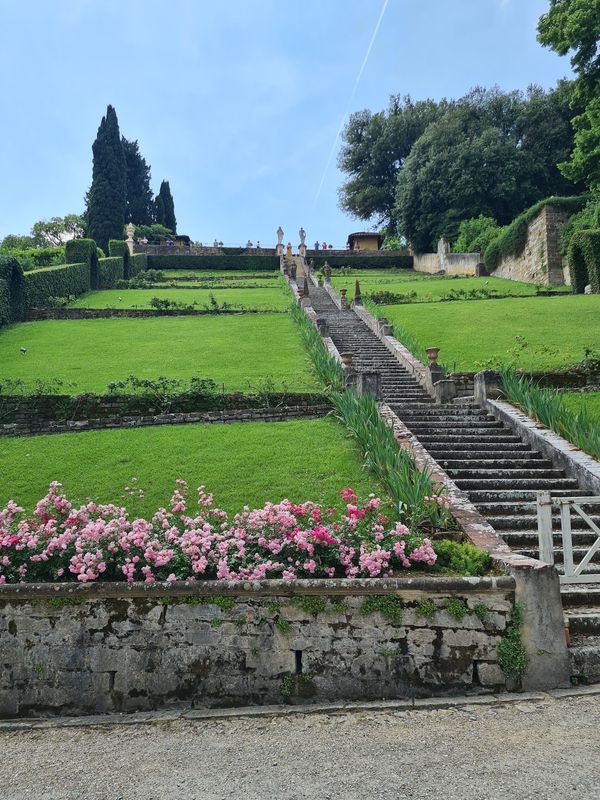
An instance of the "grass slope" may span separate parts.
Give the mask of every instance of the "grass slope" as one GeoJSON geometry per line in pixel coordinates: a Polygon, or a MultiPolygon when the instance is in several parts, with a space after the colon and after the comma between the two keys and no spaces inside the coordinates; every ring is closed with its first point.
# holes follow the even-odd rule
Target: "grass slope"
{"type": "Polygon", "coordinates": [[[269,500],[277,502],[286,497],[299,502],[309,499],[322,500],[329,505],[335,502],[341,489],[350,485],[365,494],[378,490],[376,482],[363,471],[357,449],[333,418],[275,423],[200,424],[124,430],[100,431],[5,439],[0,450],[0,508],[11,498],[29,509],[43,496],[51,480],[60,480],[68,492],[83,501],[89,496],[98,501],[123,503],[136,515],[149,514],[168,501],[177,478],[187,479],[192,490],[202,483],[215,494],[215,503],[231,512],[240,511],[243,505],[258,506],[269,500]],[[124,491],[125,486],[143,488],[145,495],[143,499],[124,491]]]}
{"type": "Polygon", "coordinates": [[[17,324],[0,332],[0,360],[2,377],[22,379],[28,383],[59,378],[73,384],[67,389],[72,393],[85,391],[104,392],[111,381],[126,378],[130,373],[147,379],[163,375],[182,379],[196,375],[210,378],[225,385],[225,390],[246,390],[271,375],[278,389],[285,383],[290,390],[311,390],[315,387],[296,327],[288,315],[240,315],[236,316],[174,317],[139,319],[107,319],[76,321],[49,321],[17,324]],[[28,349],[24,356],[20,351],[21,347],[28,349]]]}
{"type": "Polygon", "coordinates": [[[155,297],[189,305],[197,303],[199,308],[210,303],[209,295],[213,295],[219,304],[227,303],[238,308],[242,306],[249,309],[270,310],[284,310],[290,305],[290,295],[278,287],[241,289],[237,288],[218,288],[204,289],[200,287],[191,289],[166,289],[158,285],[151,289],[121,290],[105,290],[89,293],[79,298],[70,305],[75,308],[150,308],[150,301],[155,297]]]}
{"type": "MultiPolygon", "coordinates": [[[[512,295],[536,295],[535,285],[500,278],[486,277],[470,277],[462,278],[425,276],[421,273],[390,275],[379,273],[374,277],[368,271],[351,276],[342,276],[332,279],[332,283],[337,288],[349,288],[349,295],[353,292],[356,280],[359,280],[362,293],[366,295],[378,291],[387,291],[399,294],[407,294],[414,291],[417,296],[416,300],[437,300],[442,295],[458,291],[470,291],[476,289],[484,289],[493,290],[501,294],[508,293],[512,295]]],[[[561,292],[569,292],[568,287],[556,287],[561,292]]]]}
{"type": "Polygon", "coordinates": [[[582,408],[586,408],[591,418],[595,420],[600,426],[600,392],[570,392],[564,394],[568,407],[573,411],[577,411],[582,408]]]}
{"type": "Polygon", "coordinates": [[[505,363],[513,361],[516,366],[529,370],[552,370],[565,368],[582,361],[584,347],[598,348],[600,340],[600,295],[567,295],[559,298],[515,298],[428,304],[385,306],[385,314],[390,320],[402,326],[425,347],[440,346],[440,361],[452,368],[463,370],[475,370],[490,359],[505,363]],[[529,346],[514,355],[514,350],[518,345],[516,336],[523,336],[529,346]]]}

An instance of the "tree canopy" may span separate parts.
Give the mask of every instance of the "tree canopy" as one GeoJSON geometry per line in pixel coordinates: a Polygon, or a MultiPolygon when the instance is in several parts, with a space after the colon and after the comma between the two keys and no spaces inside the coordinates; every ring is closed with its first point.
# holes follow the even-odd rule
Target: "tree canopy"
{"type": "Polygon", "coordinates": [[[137,140],[131,141],[122,136],[122,143],[125,157],[126,169],[126,222],[130,222],[136,225],[151,225],[154,219],[154,207],[153,194],[150,184],[150,167],[140,152],[137,140]]]}
{"type": "Polygon", "coordinates": [[[155,221],[176,233],[176,221],[173,198],[171,194],[170,186],[168,181],[163,180],[160,185],[160,189],[155,201],[155,221]]]}

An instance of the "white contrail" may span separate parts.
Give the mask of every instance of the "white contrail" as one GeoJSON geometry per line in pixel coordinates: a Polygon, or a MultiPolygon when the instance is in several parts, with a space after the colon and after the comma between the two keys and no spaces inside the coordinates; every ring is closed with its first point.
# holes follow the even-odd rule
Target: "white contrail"
{"type": "Polygon", "coordinates": [[[390,0],[383,0],[383,5],[368,46],[362,63],[358,73],[349,99],[331,148],[314,200],[315,205],[318,200],[322,189],[327,172],[336,149],[338,140],[343,129],[346,118],[348,115],[352,104],[360,81],[368,60],[379,29],[387,7],[390,0]]]}

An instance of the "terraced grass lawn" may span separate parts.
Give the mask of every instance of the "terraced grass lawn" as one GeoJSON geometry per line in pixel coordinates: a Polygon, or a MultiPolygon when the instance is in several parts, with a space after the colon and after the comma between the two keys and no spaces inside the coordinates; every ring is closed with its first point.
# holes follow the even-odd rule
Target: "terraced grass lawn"
{"type": "Polygon", "coordinates": [[[600,426],[600,392],[570,392],[564,394],[568,407],[574,411],[576,411],[582,408],[586,408],[591,418],[595,420],[600,426]]]}
{"type": "Polygon", "coordinates": [[[452,369],[474,371],[488,365],[488,361],[501,363],[512,362],[527,370],[557,370],[571,366],[583,360],[585,346],[598,350],[600,339],[600,295],[568,295],[559,297],[514,298],[441,303],[385,306],[385,315],[393,322],[403,327],[425,347],[440,346],[440,361],[452,369]],[[523,348],[517,337],[522,337],[527,346],[523,348]]]}
{"type": "Polygon", "coordinates": [[[290,305],[291,295],[283,287],[277,286],[244,289],[235,287],[206,289],[200,288],[162,288],[159,283],[156,288],[127,290],[112,289],[87,293],[70,304],[72,308],[151,308],[150,301],[154,298],[190,305],[196,303],[199,309],[210,304],[211,294],[219,304],[227,303],[237,308],[265,310],[284,310],[290,305]]]}
{"type": "Polygon", "coordinates": [[[229,512],[239,512],[245,504],[255,507],[270,501],[277,502],[284,498],[300,502],[310,499],[331,505],[339,498],[338,491],[349,485],[364,495],[381,490],[363,469],[358,451],[341,426],[330,417],[325,419],[269,423],[201,424],[76,433],[4,439],[0,448],[0,509],[11,498],[29,510],[44,495],[50,482],[59,479],[69,494],[83,501],[88,497],[101,502],[124,503],[133,515],[148,515],[169,501],[176,478],[186,478],[192,491],[201,484],[214,493],[215,503],[229,512]],[[140,487],[145,492],[142,499],[136,494],[140,487]]]}
{"type": "MultiPolygon", "coordinates": [[[[379,271],[375,276],[369,270],[350,276],[339,276],[331,279],[335,289],[347,288],[350,294],[354,293],[355,281],[359,280],[362,294],[367,295],[375,292],[384,291],[405,295],[416,293],[415,301],[438,300],[441,296],[452,293],[486,289],[501,294],[521,295],[525,296],[537,294],[535,285],[500,278],[486,277],[471,277],[461,278],[429,276],[413,272],[390,275],[379,271]]],[[[570,293],[569,287],[556,287],[557,293],[570,293]]]]}
{"type": "Polygon", "coordinates": [[[104,392],[111,381],[124,379],[131,374],[145,378],[155,378],[162,375],[177,378],[188,378],[194,375],[213,379],[228,391],[246,391],[270,376],[279,389],[285,384],[291,390],[313,390],[315,386],[296,326],[287,314],[241,314],[188,317],[157,317],[142,319],[109,319],[66,321],[48,321],[17,324],[0,332],[0,361],[2,378],[21,379],[32,385],[36,380],[61,379],[72,384],[64,388],[71,393],[88,392],[104,392]],[[27,348],[23,355],[19,348],[27,348]]]}

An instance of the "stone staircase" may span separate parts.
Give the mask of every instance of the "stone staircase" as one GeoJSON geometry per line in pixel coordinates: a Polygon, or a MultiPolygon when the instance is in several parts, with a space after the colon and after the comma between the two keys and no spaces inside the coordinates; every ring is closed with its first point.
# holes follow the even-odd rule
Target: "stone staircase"
{"type": "MultiPolygon", "coordinates": [[[[547,489],[557,496],[584,496],[588,493],[562,471],[554,468],[551,461],[522,441],[512,428],[464,398],[443,406],[437,405],[411,374],[405,370],[373,332],[351,311],[338,309],[325,290],[310,286],[311,303],[319,318],[327,320],[331,337],[339,352],[352,352],[354,367],[375,370],[381,372],[383,398],[427,450],[515,552],[535,558],[539,555],[537,529],[536,494],[539,489],[547,489]]],[[[563,606],[571,637],[573,670],[582,680],[586,678],[600,680],[600,585],[562,586],[563,606]]],[[[574,555],[576,562],[596,536],[582,521],[573,518],[574,555]]],[[[563,555],[556,535],[555,557],[557,569],[561,572],[563,555]]],[[[600,572],[600,559],[590,563],[588,572],[600,572]]]]}

